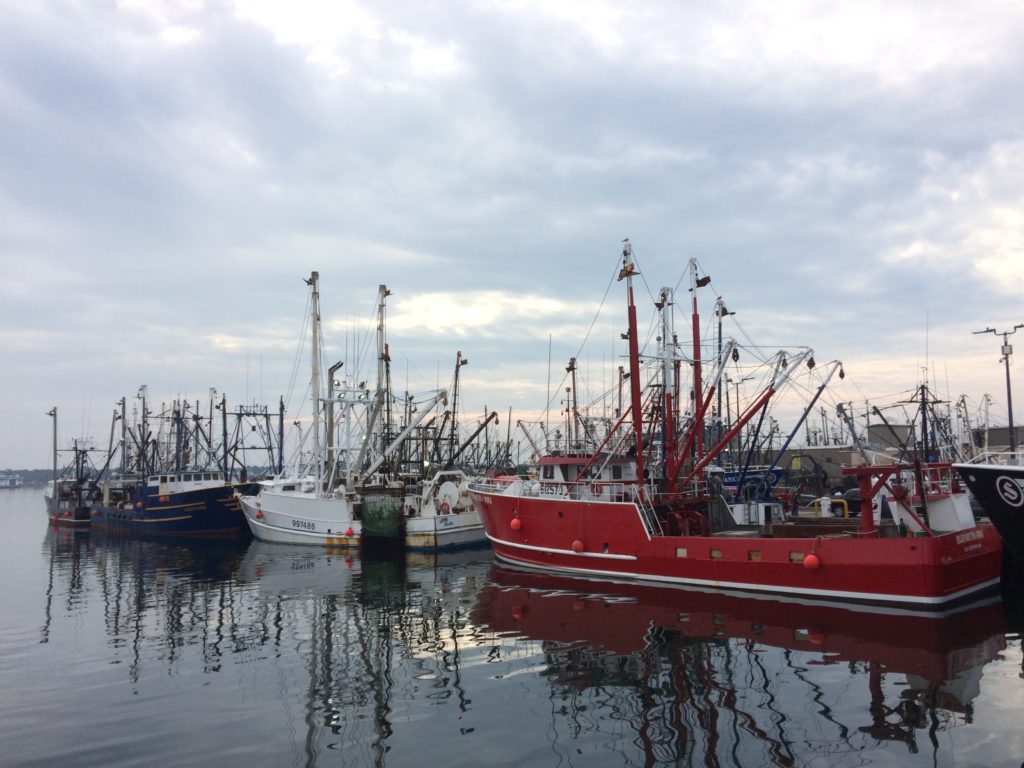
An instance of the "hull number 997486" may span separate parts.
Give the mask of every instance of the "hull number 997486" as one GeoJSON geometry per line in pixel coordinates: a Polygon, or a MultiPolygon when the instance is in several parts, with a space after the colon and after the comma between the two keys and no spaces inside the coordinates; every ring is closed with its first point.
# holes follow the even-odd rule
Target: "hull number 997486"
{"type": "Polygon", "coordinates": [[[314,531],[316,528],[315,523],[301,520],[292,519],[292,527],[300,529],[314,531]]]}

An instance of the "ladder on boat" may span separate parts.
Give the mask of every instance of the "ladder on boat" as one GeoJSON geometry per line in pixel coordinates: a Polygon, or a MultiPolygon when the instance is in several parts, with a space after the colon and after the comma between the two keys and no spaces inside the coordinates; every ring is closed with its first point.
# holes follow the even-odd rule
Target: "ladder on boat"
{"type": "Polygon", "coordinates": [[[642,522],[649,537],[659,536],[663,535],[663,531],[652,504],[647,500],[643,494],[638,494],[634,501],[639,511],[642,522]]]}

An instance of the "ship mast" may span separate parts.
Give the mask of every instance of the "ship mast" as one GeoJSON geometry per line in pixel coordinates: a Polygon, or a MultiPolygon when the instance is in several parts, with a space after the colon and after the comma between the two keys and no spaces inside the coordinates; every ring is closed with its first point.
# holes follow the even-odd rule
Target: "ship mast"
{"type": "Polygon", "coordinates": [[[704,456],[704,413],[701,406],[703,400],[700,331],[697,297],[697,288],[707,284],[708,277],[697,279],[697,264],[696,259],[690,259],[689,264],[691,281],[692,321],[693,365],[693,397],[695,441],[696,461],[700,462],[704,456]]]}
{"type": "Polygon", "coordinates": [[[57,432],[57,406],[55,406],[46,414],[52,417],[52,455],[53,471],[52,475],[53,489],[53,498],[55,504],[58,496],[57,491],[58,463],[57,432]]]}
{"type": "Polygon", "coordinates": [[[642,402],[637,324],[632,282],[632,276],[637,273],[632,257],[631,247],[628,238],[624,240],[623,253],[623,266],[619,273],[618,280],[626,279],[628,306],[628,330],[631,404],[636,444],[636,467],[638,488],[642,498],[644,485],[644,460],[642,402]]]}
{"type": "Polygon", "coordinates": [[[673,297],[671,288],[662,287],[656,306],[661,314],[661,337],[660,350],[662,369],[662,455],[660,459],[662,463],[662,469],[658,476],[663,480],[667,477],[669,463],[676,452],[677,444],[677,425],[676,412],[679,404],[676,399],[677,389],[675,350],[675,334],[673,324],[673,297]]]}
{"type": "Polygon", "coordinates": [[[320,456],[321,451],[319,422],[320,414],[320,406],[319,329],[320,314],[319,307],[318,272],[313,270],[307,283],[311,288],[311,351],[312,375],[311,382],[313,441],[313,456],[316,463],[317,492],[322,491],[323,468],[320,456]]]}

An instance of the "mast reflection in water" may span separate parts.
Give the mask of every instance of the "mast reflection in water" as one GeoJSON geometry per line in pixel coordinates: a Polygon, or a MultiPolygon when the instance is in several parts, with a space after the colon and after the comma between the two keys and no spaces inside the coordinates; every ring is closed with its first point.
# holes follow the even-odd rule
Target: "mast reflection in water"
{"type": "MultiPolygon", "coordinates": [[[[1022,688],[1019,634],[1009,633],[1000,603],[977,604],[947,617],[927,618],[542,576],[498,567],[487,550],[448,556],[372,556],[249,542],[152,541],[35,525],[36,505],[26,506],[24,525],[14,526],[0,569],[8,584],[0,633],[0,741],[4,766],[65,765],[516,766],[1020,765],[1022,688]]],[[[15,521],[22,510],[0,509],[15,521]]]]}
{"type": "Polygon", "coordinates": [[[560,578],[496,566],[472,618],[494,629],[540,640],[545,657],[541,674],[551,682],[552,731],[569,740],[592,728],[615,731],[610,744],[625,757],[639,749],[643,765],[805,765],[820,761],[828,765],[860,764],[864,750],[899,742],[909,754],[940,749],[938,731],[971,723],[983,668],[1005,648],[1005,621],[1001,605],[994,599],[944,617],[860,611],[844,607],[754,599],[726,594],[560,578]]]}

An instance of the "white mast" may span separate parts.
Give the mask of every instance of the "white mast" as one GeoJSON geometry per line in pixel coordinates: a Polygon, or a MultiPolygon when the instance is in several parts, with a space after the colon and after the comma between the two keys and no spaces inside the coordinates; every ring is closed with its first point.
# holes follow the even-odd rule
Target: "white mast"
{"type": "Polygon", "coordinates": [[[321,456],[321,448],[319,422],[320,414],[320,391],[319,344],[320,322],[318,282],[318,271],[313,271],[307,284],[311,286],[311,354],[312,371],[311,386],[313,442],[313,459],[316,463],[317,490],[322,489],[323,471],[321,456]]]}

